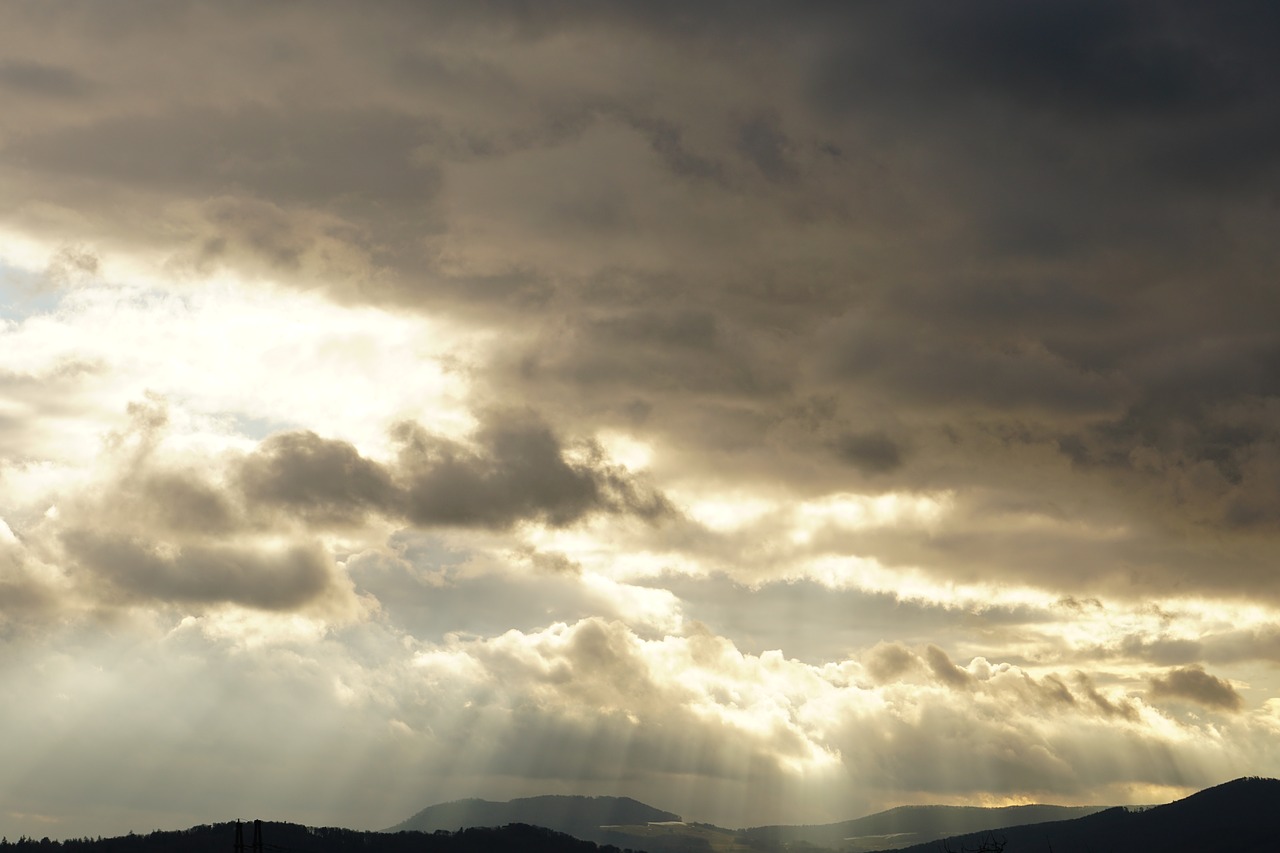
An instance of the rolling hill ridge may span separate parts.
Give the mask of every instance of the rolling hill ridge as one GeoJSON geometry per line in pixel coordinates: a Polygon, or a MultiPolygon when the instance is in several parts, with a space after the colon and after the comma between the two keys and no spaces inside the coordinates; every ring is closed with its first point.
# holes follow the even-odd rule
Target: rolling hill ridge
{"type": "MultiPolygon", "coordinates": [[[[1273,853],[1280,848],[1280,779],[1242,778],[1210,788],[1169,804],[1140,808],[1115,807],[1076,819],[1000,828],[995,833],[977,832],[949,838],[945,845],[952,850],[975,850],[993,837],[1003,842],[1004,853],[1038,853],[1051,850],[1055,853],[1098,853],[1102,851],[1158,851],[1162,853],[1273,853]]],[[[899,853],[939,853],[938,841],[906,847],[885,847],[899,853]]]]}
{"type": "Polygon", "coordinates": [[[519,823],[541,826],[586,840],[602,842],[608,834],[602,827],[621,826],[645,826],[650,823],[681,821],[680,816],[625,797],[538,796],[497,802],[480,799],[466,799],[431,806],[387,830],[388,832],[454,830],[467,827],[496,826],[519,823]]]}

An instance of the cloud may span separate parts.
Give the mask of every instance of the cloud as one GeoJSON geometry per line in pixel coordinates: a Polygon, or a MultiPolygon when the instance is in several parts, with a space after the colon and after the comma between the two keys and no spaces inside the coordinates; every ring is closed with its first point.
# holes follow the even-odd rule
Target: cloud
{"type": "Polygon", "coordinates": [[[1243,708],[1243,699],[1231,683],[1208,673],[1200,666],[1191,666],[1169,670],[1164,676],[1151,678],[1150,684],[1153,697],[1188,699],[1209,708],[1238,712],[1243,708]]]}
{"type": "Polygon", "coordinates": [[[72,69],[31,61],[9,60],[0,63],[0,86],[18,94],[42,98],[65,99],[78,99],[88,94],[92,88],[88,80],[72,69]]]}
{"type": "Polygon", "coordinates": [[[427,433],[415,424],[403,424],[396,432],[403,445],[398,462],[406,482],[405,516],[415,524],[505,528],[520,520],[537,519],[556,527],[568,525],[594,512],[628,513],[651,521],[671,516],[675,510],[661,494],[645,488],[621,470],[609,467],[597,448],[585,448],[587,455],[582,462],[571,461],[552,429],[527,412],[511,411],[493,414],[476,433],[476,451],[427,433]]]}
{"type": "Polygon", "coordinates": [[[414,422],[396,428],[402,451],[392,464],[382,464],[360,454],[352,444],[306,431],[271,434],[247,454],[195,455],[175,448],[167,404],[155,398],[130,406],[131,426],[111,436],[96,487],[68,502],[34,532],[43,541],[56,543],[69,563],[83,571],[84,591],[110,604],[172,603],[197,607],[230,604],[273,611],[316,610],[351,615],[359,610],[344,571],[336,567],[332,553],[314,540],[315,532],[342,531],[355,539],[379,535],[379,520],[425,527],[504,530],[520,522],[565,527],[598,514],[628,514],[651,523],[675,516],[675,509],[663,495],[607,460],[598,446],[565,447],[547,425],[528,412],[491,412],[470,445],[428,433],[414,422]]]}
{"type": "Polygon", "coordinates": [[[56,620],[70,609],[66,596],[66,585],[58,571],[53,567],[43,563],[24,542],[18,539],[4,522],[0,519],[0,638],[12,640],[34,628],[46,625],[56,620]]]}
{"type": "Polygon", "coordinates": [[[430,125],[400,114],[375,110],[299,111],[291,115],[246,104],[229,111],[195,107],[170,112],[108,117],[84,126],[31,133],[10,141],[9,150],[33,169],[137,189],[214,195],[233,189],[288,203],[323,205],[361,197],[388,200],[426,202],[437,192],[439,177],[431,165],[412,155],[430,134],[430,125]]]}
{"type": "Polygon", "coordinates": [[[962,688],[970,685],[972,678],[967,672],[954,664],[944,650],[935,645],[929,645],[925,651],[925,659],[932,674],[941,682],[951,687],[962,688]]]}
{"type": "Polygon", "coordinates": [[[124,489],[137,488],[138,496],[132,499],[121,495],[113,496],[118,500],[124,500],[131,504],[130,509],[149,513],[150,517],[134,519],[153,524],[158,528],[184,533],[197,533],[208,535],[224,534],[245,523],[238,509],[224,492],[208,482],[197,471],[161,470],[145,474],[135,483],[125,484],[124,489]]]}
{"type": "Polygon", "coordinates": [[[595,513],[630,514],[651,522],[674,516],[676,510],[662,494],[606,460],[600,448],[589,444],[576,448],[565,447],[550,427],[529,411],[497,411],[488,413],[469,444],[430,433],[416,422],[403,422],[392,430],[400,449],[394,464],[385,465],[364,457],[347,441],[324,439],[310,432],[280,434],[267,438],[257,450],[238,464],[236,477],[250,504],[283,510],[319,525],[359,524],[369,512],[423,526],[506,528],[523,521],[536,521],[563,528],[595,513]]]}
{"type": "Polygon", "coordinates": [[[944,14],[925,29],[925,43],[937,49],[943,69],[968,79],[983,90],[1000,92],[1027,105],[1101,117],[1123,113],[1182,114],[1222,108],[1233,94],[1227,65],[1219,58],[1173,39],[1172,34],[1151,20],[1137,4],[1094,2],[1050,2],[1030,8],[1004,0],[982,3],[967,15],[944,14]]]}
{"type": "Polygon", "coordinates": [[[1079,689],[1085,698],[1090,702],[1104,715],[1110,717],[1120,717],[1135,723],[1139,721],[1139,712],[1137,707],[1133,702],[1126,700],[1117,701],[1107,696],[1098,690],[1093,681],[1086,673],[1076,672],[1075,680],[1079,689]]]}
{"type": "Polygon", "coordinates": [[[643,632],[678,630],[685,603],[666,589],[616,581],[606,576],[548,560],[540,554],[521,555],[479,547],[466,532],[419,532],[405,530],[397,532],[388,544],[393,554],[374,547],[348,558],[344,565],[359,595],[372,595],[379,603],[379,617],[416,637],[497,636],[511,629],[532,633],[556,622],[574,623],[593,616],[616,620],[643,632]],[[449,549],[449,542],[469,548],[456,551],[449,549]]]}
{"type": "Polygon", "coordinates": [[[869,319],[845,319],[824,329],[828,346],[824,349],[832,379],[882,389],[906,405],[932,406],[944,409],[963,404],[983,406],[995,411],[1047,411],[1069,416],[1080,413],[1104,413],[1114,408],[1118,390],[1115,380],[1072,363],[1038,343],[1012,340],[1002,342],[969,339],[944,328],[917,330],[913,335],[899,334],[891,325],[907,318],[874,321],[869,319]]]}
{"type": "Polygon", "coordinates": [[[251,505],[279,508],[323,526],[359,524],[369,512],[395,512],[400,497],[392,477],[384,467],[364,457],[348,442],[323,438],[309,431],[276,434],[267,438],[237,466],[236,477],[247,500],[251,505]]]}
{"type": "Polygon", "coordinates": [[[919,664],[919,659],[908,649],[901,644],[881,642],[872,649],[865,662],[870,673],[879,681],[883,682],[895,680],[919,664]]]}
{"type": "MultiPolygon", "coordinates": [[[[1188,751],[1179,745],[1196,730],[1164,718],[1160,726],[1147,725],[1158,712],[1138,697],[1102,693],[1091,681],[1033,674],[1003,662],[975,667],[982,677],[962,674],[938,647],[925,651],[937,682],[894,677],[874,686],[859,684],[857,664],[809,666],[772,652],[744,655],[727,640],[693,630],[685,636],[645,641],[617,624],[590,620],[531,633],[514,631],[495,639],[455,642],[418,658],[422,673],[465,673],[488,705],[521,708],[519,732],[547,731],[558,757],[529,755],[536,740],[525,738],[514,755],[505,737],[491,748],[500,771],[507,761],[536,764],[539,774],[557,777],[582,773],[563,757],[569,744],[580,745],[608,764],[621,761],[649,779],[694,770],[713,779],[735,767],[733,743],[739,756],[759,752],[758,783],[774,790],[823,798],[821,785],[835,785],[821,770],[834,762],[855,778],[854,790],[888,785],[940,795],[1034,791],[1043,796],[1077,796],[1109,780],[1126,778],[1132,766],[1154,783],[1182,785],[1220,773],[1224,756],[1214,748],[1188,751]],[[1189,762],[1182,767],[1150,755],[1170,757],[1180,751],[1189,762]],[[693,756],[672,745],[672,739],[698,746],[693,756]],[[966,702],[955,702],[954,686],[967,688],[966,702]],[[642,746],[644,756],[626,751],[619,742],[642,746]],[[660,669],[681,674],[675,679],[657,677],[660,669]],[[1086,692],[1077,696],[1071,681],[1086,692]]],[[[591,773],[609,772],[594,764],[591,773]]]]}
{"type": "Polygon", "coordinates": [[[865,474],[876,474],[892,472],[903,464],[901,447],[891,437],[878,433],[849,433],[840,437],[836,442],[835,449],[838,456],[865,474]]]}
{"type": "Polygon", "coordinates": [[[780,127],[778,119],[773,116],[758,116],[742,124],[738,136],[738,150],[752,162],[764,176],[773,181],[782,181],[794,179],[794,167],[789,161],[788,150],[791,146],[790,141],[780,127]]]}
{"type": "Polygon", "coordinates": [[[289,610],[303,607],[339,585],[330,558],[318,547],[297,546],[284,549],[256,549],[244,546],[177,545],[145,542],[136,538],[72,528],[61,535],[61,541],[71,559],[89,571],[127,601],[136,600],[201,604],[230,603],[269,610],[289,610]]]}

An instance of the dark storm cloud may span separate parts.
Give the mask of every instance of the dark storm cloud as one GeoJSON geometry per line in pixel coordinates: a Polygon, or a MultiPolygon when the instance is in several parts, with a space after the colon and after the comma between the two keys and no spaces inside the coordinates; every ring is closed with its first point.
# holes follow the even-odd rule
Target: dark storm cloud
{"type": "Polygon", "coordinates": [[[277,552],[236,545],[174,545],[146,541],[132,536],[71,528],[60,537],[68,554],[126,600],[169,601],[197,604],[233,603],[266,610],[290,610],[299,608],[332,590],[336,581],[331,559],[319,547],[293,546],[277,552]]]}
{"type": "Polygon", "coordinates": [[[1203,668],[1195,666],[1169,670],[1165,676],[1153,678],[1150,683],[1152,695],[1157,698],[1175,698],[1188,699],[1207,707],[1231,711],[1240,711],[1243,706],[1243,699],[1229,682],[1205,672],[1203,668]]]}
{"type": "Polygon", "coordinates": [[[1027,4],[998,0],[958,6],[933,2],[909,3],[864,12],[862,25],[833,30],[828,53],[816,66],[812,88],[819,107],[870,126],[886,138],[911,139],[922,146],[940,198],[970,204],[966,217],[979,231],[988,271],[996,261],[1018,256],[1070,261],[1098,248],[1203,258],[1222,229],[1221,193],[1263,202],[1277,186],[1275,140],[1280,111],[1266,93],[1280,78],[1280,66],[1257,33],[1276,29],[1275,12],[1254,4],[1056,2],[1027,4]]]}
{"type": "Polygon", "coordinates": [[[1029,107],[1102,118],[1147,113],[1191,113],[1223,107],[1239,87],[1230,79],[1231,57],[1213,55],[1186,45],[1178,32],[1169,32],[1154,4],[1108,2],[1104,0],[1058,0],[1031,5],[1009,0],[985,0],[962,8],[943,3],[929,4],[935,14],[919,21],[923,45],[933,48],[943,70],[969,79],[980,92],[999,92],[1029,107]]]}
{"type": "Polygon", "coordinates": [[[661,494],[644,488],[623,471],[609,466],[598,454],[581,464],[567,460],[564,446],[548,426],[529,413],[514,411],[493,415],[475,435],[480,452],[428,433],[415,424],[401,425],[396,436],[404,443],[398,462],[405,482],[405,515],[414,524],[503,528],[522,520],[541,520],[553,526],[565,526],[595,512],[623,512],[654,520],[674,514],[674,509],[661,494]]]}
{"type": "Polygon", "coordinates": [[[942,407],[975,404],[999,410],[1045,409],[1066,414],[1106,411],[1113,406],[1117,391],[1113,378],[1086,370],[1054,354],[1036,342],[954,338],[946,328],[918,328],[899,334],[889,323],[860,318],[829,325],[825,333],[832,378],[851,383],[863,383],[882,389],[906,402],[942,407]]]}
{"type": "MultiPolygon", "coordinates": [[[[681,305],[691,300],[680,291],[692,283],[679,280],[630,280],[630,276],[620,279],[605,277],[587,292],[592,303],[610,306],[602,310],[584,306],[581,319],[556,324],[543,336],[511,356],[520,359],[497,381],[510,382],[514,374],[525,389],[543,388],[577,397],[588,391],[591,402],[603,408],[627,409],[636,401],[652,400],[675,404],[681,408],[785,401],[792,391],[793,366],[777,358],[771,342],[759,339],[752,330],[702,307],[681,305]],[[653,301],[659,307],[611,307],[637,301],[653,301]]],[[[726,436],[734,429],[725,423],[726,436]]]]}
{"type": "Polygon", "coordinates": [[[1269,336],[1249,336],[1241,340],[1211,340],[1149,354],[1132,372],[1143,393],[1118,419],[1101,421],[1059,438],[1059,448],[1079,469],[1105,469],[1128,477],[1135,485],[1163,492],[1165,506],[1175,505],[1196,521],[1216,527],[1275,530],[1280,520],[1280,494],[1273,475],[1280,457],[1280,425],[1272,403],[1280,393],[1276,342],[1269,336]]]}
{"type": "Polygon", "coordinates": [[[1222,4],[1209,8],[1190,3],[1107,2],[1103,0],[1056,0],[1028,5],[1011,0],[983,0],[960,7],[935,0],[922,0],[864,13],[888,45],[905,53],[895,65],[871,64],[885,57],[854,30],[836,31],[838,40],[815,76],[815,91],[830,108],[852,109],[873,95],[871,71],[886,96],[923,98],[933,106],[958,95],[974,102],[995,96],[1018,108],[1072,119],[1126,121],[1151,117],[1166,120],[1222,111],[1243,98],[1260,97],[1259,78],[1276,68],[1256,37],[1244,36],[1240,29],[1252,18],[1260,28],[1276,25],[1274,13],[1259,4],[1222,4]],[[1224,40],[1234,44],[1235,53],[1224,52],[1224,40]]]}
{"type": "Polygon", "coordinates": [[[394,512],[400,497],[391,476],[384,467],[363,457],[350,443],[322,438],[311,431],[276,434],[268,438],[239,466],[238,477],[245,496],[251,504],[279,507],[322,525],[359,523],[368,512],[394,512]]]}
{"type": "Polygon", "coordinates": [[[676,512],[664,496],[607,462],[597,447],[584,447],[585,458],[576,462],[551,428],[532,413],[521,411],[490,412],[474,437],[474,448],[431,433],[412,421],[400,424],[394,433],[402,448],[394,465],[387,466],[363,457],[351,444],[306,432],[286,433],[267,438],[259,449],[240,463],[237,478],[250,505],[280,509],[322,526],[359,524],[369,512],[424,526],[505,528],[521,521],[539,521],[562,527],[599,512],[631,514],[653,522],[676,512]]]}
{"type": "MultiPolygon", "coordinates": [[[[1243,538],[1275,534],[1278,513],[1274,335],[1274,188],[1280,67],[1271,44],[1278,17],[1267,5],[987,0],[964,6],[924,0],[897,4],[489,4],[467,9],[429,4],[322,5],[305,17],[288,7],[186,6],[164,14],[81,10],[57,28],[110,53],[49,47],[40,68],[94,83],[83,113],[5,115],[4,135],[17,219],[39,230],[155,246],[181,269],[228,265],[359,300],[462,317],[499,334],[475,374],[486,398],[543,409],[551,422],[626,429],[658,445],[682,477],[710,473],[810,494],[841,490],[954,490],[961,503],[992,492],[1041,495],[1074,513],[1093,503],[1134,525],[1116,542],[1024,533],[947,531],[928,546],[866,539],[857,553],[973,576],[999,546],[1011,549],[992,574],[1010,581],[1174,590],[1248,588],[1265,561],[1223,549],[1233,568],[1213,573],[1164,545],[1158,522],[1243,538]],[[150,46],[164,40],[205,51],[164,76],[150,46]],[[820,424],[801,423],[807,399],[832,401],[820,424]],[[619,63],[567,60],[594,45],[619,63]],[[1011,475],[1034,456],[1035,474],[1011,475]],[[235,63],[212,60],[232,45],[235,63]],[[1088,568],[1067,574],[1074,553],[1088,568]]],[[[660,514],[644,491],[531,429],[485,430],[471,447],[405,431],[410,448],[398,463],[340,472],[351,497],[327,493],[310,470],[322,463],[265,447],[249,498],[313,520],[403,514],[422,523],[504,528],[527,516],[563,525],[600,510],[660,514]]],[[[43,26],[19,9],[8,37],[43,26]]]]}

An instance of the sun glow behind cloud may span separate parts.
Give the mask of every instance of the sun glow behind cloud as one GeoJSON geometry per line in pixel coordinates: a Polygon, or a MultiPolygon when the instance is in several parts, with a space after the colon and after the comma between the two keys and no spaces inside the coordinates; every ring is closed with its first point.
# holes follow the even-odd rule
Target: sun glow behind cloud
{"type": "Polygon", "coordinates": [[[421,317],[402,317],[374,308],[342,308],[318,296],[283,288],[266,281],[244,281],[222,273],[217,278],[168,284],[109,280],[96,276],[63,292],[56,310],[11,324],[6,331],[6,367],[35,375],[82,364],[96,378],[94,395],[105,418],[119,401],[151,392],[211,423],[224,413],[285,425],[325,422],[337,433],[372,449],[385,449],[385,429],[398,419],[422,418],[440,433],[463,434],[475,424],[463,401],[467,391],[466,370],[470,349],[482,340],[476,334],[421,317]]]}

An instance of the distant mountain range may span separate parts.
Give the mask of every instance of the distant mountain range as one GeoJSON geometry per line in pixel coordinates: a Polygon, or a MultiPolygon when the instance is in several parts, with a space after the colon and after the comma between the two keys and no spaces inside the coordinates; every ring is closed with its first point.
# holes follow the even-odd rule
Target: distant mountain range
{"type": "MultiPolygon", "coordinates": [[[[1109,809],[1078,819],[1001,828],[994,832],[977,832],[948,839],[945,846],[954,851],[975,850],[995,840],[1003,843],[1004,853],[1102,853],[1106,851],[1156,851],[1162,853],[1273,853],[1280,850],[1280,779],[1242,778],[1200,792],[1169,804],[1138,809],[1120,807],[1109,809]]],[[[894,853],[939,853],[937,841],[896,849],[894,853]]]]}
{"type": "Polygon", "coordinates": [[[534,823],[602,844],[654,853],[873,853],[936,853],[945,848],[958,852],[978,850],[993,841],[1001,842],[1005,853],[1100,853],[1104,851],[1153,851],[1177,853],[1280,851],[1280,780],[1246,778],[1205,790],[1180,801],[1154,807],[1127,807],[1034,805],[993,808],[950,806],[905,806],[843,822],[811,826],[766,826],[735,830],[705,824],[680,822],[677,816],[633,800],[604,797],[538,797],[499,803],[471,799],[428,808],[393,829],[449,829],[507,822],[534,823]]]}
{"type": "Polygon", "coordinates": [[[741,830],[740,835],[754,851],[790,850],[802,846],[857,853],[907,846],[961,834],[1048,821],[1062,821],[1085,816],[1104,810],[1105,806],[1072,807],[1049,805],[1028,805],[992,808],[955,806],[926,805],[900,807],[852,820],[817,826],[769,826],[741,830]]]}
{"type": "Polygon", "coordinates": [[[539,796],[503,802],[468,799],[431,806],[387,830],[388,832],[454,830],[465,827],[496,826],[519,823],[541,826],[586,840],[605,843],[611,831],[602,828],[619,826],[644,827],[652,823],[679,822],[681,817],[626,797],[539,796]]]}
{"type": "MultiPolygon", "coordinates": [[[[1102,853],[1106,851],[1157,851],[1161,853],[1271,853],[1280,849],[1280,779],[1243,778],[1211,788],[1167,805],[1133,808],[1030,806],[999,808],[931,806],[902,807],[849,821],[817,826],[769,826],[738,830],[681,821],[678,816],[628,798],[546,796],[500,802],[465,800],[433,806],[385,832],[309,828],[287,823],[263,823],[266,850],[312,853],[618,853],[626,849],[656,853],[863,853],[892,850],[898,853],[993,850],[1016,853],[1102,853]]],[[[235,825],[224,823],[175,832],[159,832],[108,839],[55,841],[23,839],[0,844],[0,853],[32,853],[59,849],[84,853],[211,853],[232,847],[235,825]]],[[[244,826],[245,842],[250,842],[251,825],[244,826]]]]}
{"type": "Polygon", "coordinates": [[[543,796],[500,802],[472,799],[431,806],[388,831],[414,830],[428,832],[478,826],[499,826],[511,823],[527,823],[542,826],[600,844],[663,853],[776,853],[803,848],[858,853],[938,839],[951,835],[1045,821],[1055,821],[1088,815],[1106,807],[1071,807],[1038,805],[997,808],[936,806],[907,806],[839,823],[809,826],[769,826],[740,830],[727,829],[708,824],[683,823],[679,816],[627,798],[567,796],[543,796]]]}

